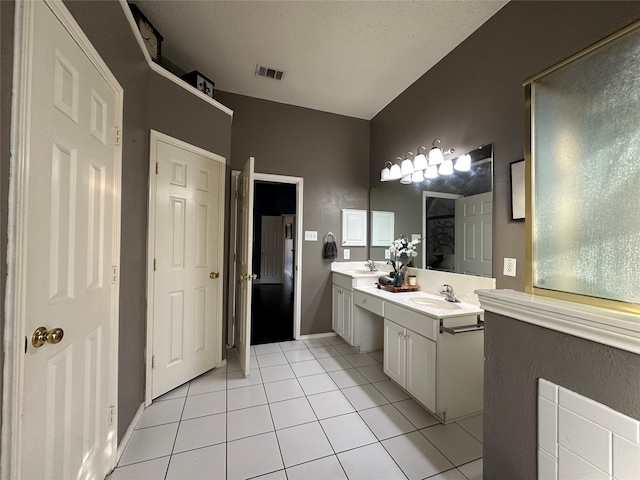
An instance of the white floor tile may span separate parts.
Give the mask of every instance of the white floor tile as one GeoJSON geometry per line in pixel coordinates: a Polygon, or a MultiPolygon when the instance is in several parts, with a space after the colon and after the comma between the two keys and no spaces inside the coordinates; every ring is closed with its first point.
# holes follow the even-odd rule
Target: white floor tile
{"type": "Polygon", "coordinates": [[[429,412],[421,405],[412,399],[407,399],[393,404],[416,428],[420,429],[439,424],[441,422],[429,412]]]}
{"type": "Polygon", "coordinates": [[[335,452],[337,453],[377,442],[378,440],[365,423],[357,413],[353,413],[326,419],[320,421],[321,425],[335,452]]]}
{"type": "Polygon", "coordinates": [[[386,381],[390,379],[383,371],[383,366],[377,363],[375,364],[362,367],[358,367],[357,369],[368,381],[372,383],[386,381]]]}
{"type": "Polygon", "coordinates": [[[299,382],[306,395],[312,395],[329,391],[338,390],[338,387],[327,373],[321,374],[297,378],[299,382]]]}
{"type": "Polygon", "coordinates": [[[276,430],[290,427],[306,423],[312,422],[317,420],[316,416],[308,401],[305,397],[298,398],[269,404],[272,417],[276,430]]]}
{"type": "Polygon", "coordinates": [[[327,339],[327,338],[331,338],[330,337],[327,337],[323,338],[318,338],[308,339],[304,340],[305,345],[308,347],[312,347],[325,346],[330,345],[330,344],[327,339]]]}
{"type": "Polygon", "coordinates": [[[227,373],[208,373],[203,375],[202,375],[191,381],[188,395],[195,395],[205,393],[210,393],[210,392],[226,390],[226,381],[227,373]]]}
{"type": "Polygon", "coordinates": [[[276,382],[268,383],[264,385],[269,403],[292,399],[304,396],[304,393],[297,379],[292,379],[276,382]]]}
{"type": "Polygon", "coordinates": [[[123,466],[170,455],[176,436],[178,428],[178,423],[169,424],[151,427],[134,431],[130,440],[119,462],[118,466],[123,466]]]}
{"type": "Polygon", "coordinates": [[[263,405],[240,410],[233,411],[227,413],[227,433],[228,441],[231,441],[272,431],[274,430],[273,424],[270,411],[268,405],[263,405]]]}
{"type": "Polygon", "coordinates": [[[382,440],[395,436],[414,431],[415,427],[392,405],[386,405],[382,406],[360,411],[359,413],[363,419],[378,438],[382,440]]]}
{"type": "Polygon", "coordinates": [[[300,377],[325,373],[325,371],[321,364],[316,360],[311,360],[313,361],[308,361],[296,363],[291,364],[290,366],[294,372],[297,377],[300,377]]]}
{"type": "Polygon", "coordinates": [[[253,347],[252,345],[250,348],[250,357],[255,357],[257,355],[255,349],[254,345],[253,347]]]}
{"type": "Polygon", "coordinates": [[[258,365],[261,368],[278,365],[282,365],[288,363],[284,353],[281,352],[277,353],[273,353],[262,355],[256,356],[258,365]]]}
{"type": "Polygon", "coordinates": [[[378,443],[339,453],[338,458],[346,473],[349,480],[392,480],[399,479],[406,480],[405,476],[385,449],[378,443]]]}
{"type": "Polygon", "coordinates": [[[272,343],[266,344],[255,345],[250,348],[254,349],[257,356],[267,354],[278,353],[282,353],[282,349],[280,347],[278,343],[272,343]]]}
{"type": "Polygon", "coordinates": [[[287,476],[284,469],[282,470],[278,470],[278,471],[256,477],[253,477],[254,480],[287,480],[287,476]]]}
{"type": "Polygon", "coordinates": [[[453,465],[422,435],[418,431],[391,438],[383,441],[382,444],[400,467],[409,480],[419,480],[453,468],[453,465]]]}
{"type": "Polygon", "coordinates": [[[388,381],[373,383],[373,386],[379,391],[391,402],[395,402],[406,399],[411,397],[390,380],[388,381]]]}
{"type": "Polygon", "coordinates": [[[227,392],[223,391],[192,396],[187,398],[182,416],[182,420],[226,412],[226,398],[227,392]]]}
{"type": "Polygon", "coordinates": [[[281,430],[276,431],[285,466],[286,468],[330,455],[334,453],[318,421],[281,430]]]}
{"type": "Polygon", "coordinates": [[[246,378],[242,371],[233,372],[227,374],[227,389],[237,388],[260,384],[262,383],[262,378],[259,370],[256,366],[250,370],[249,374],[246,378]]]}
{"type": "Polygon", "coordinates": [[[477,460],[458,467],[458,468],[468,480],[483,480],[483,459],[479,459],[477,460]]]}
{"type": "Polygon", "coordinates": [[[104,480],[163,480],[165,477],[170,458],[169,456],[138,463],[122,467],[116,468],[111,475],[108,475],[104,480]]]}
{"type": "Polygon", "coordinates": [[[294,372],[289,365],[276,365],[278,366],[265,367],[260,370],[261,375],[264,383],[268,383],[278,381],[295,378],[294,372]]]}
{"type": "Polygon", "coordinates": [[[456,466],[475,460],[482,457],[482,444],[465,431],[458,425],[454,423],[453,424],[443,425],[442,424],[430,427],[419,431],[432,443],[456,466]]]}
{"type": "Polygon", "coordinates": [[[343,342],[342,344],[336,344],[332,345],[339,353],[343,355],[347,355],[351,354],[358,353],[353,347],[343,342]]]}
{"type": "Polygon", "coordinates": [[[348,480],[336,456],[331,456],[286,469],[288,480],[348,480]]]}
{"type": "Polygon", "coordinates": [[[227,391],[227,411],[237,410],[255,406],[263,405],[267,403],[267,400],[263,385],[252,385],[254,386],[243,387],[227,391]]]}
{"type": "Polygon", "coordinates": [[[293,363],[307,361],[311,360],[315,360],[315,357],[308,348],[299,349],[283,352],[288,362],[293,363]]]}
{"type": "Polygon", "coordinates": [[[183,479],[196,480],[224,479],[226,474],[226,443],[193,450],[178,454],[172,455],[167,475],[166,480],[185,480],[183,479]]]}
{"type": "Polygon", "coordinates": [[[145,409],[136,427],[136,429],[144,428],[168,423],[179,422],[185,402],[185,398],[178,398],[159,402],[153,402],[151,406],[145,409]]]}
{"type": "Polygon", "coordinates": [[[370,384],[360,385],[343,389],[342,392],[353,406],[357,410],[362,410],[390,403],[387,399],[377,390],[370,384]]]}
{"type": "Polygon", "coordinates": [[[226,366],[221,368],[220,371],[222,372],[223,368],[226,373],[230,373],[243,370],[242,369],[242,368],[237,357],[232,357],[234,358],[228,358],[227,360],[227,364],[226,366]]]}
{"type": "Polygon", "coordinates": [[[301,340],[293,340],[295,341],[290,341],[280,342],[279,344],[283,352],[300,349],[305,349],[307,348],[303,341],[301,340]]]}
{"type": "Polygon", "coordinates": [[[233,480],[251,478],[280,470],[284,467],[275,433],[272,432],[231,442],[227,443],[227,478],[233,480]]]}
{"type": "Polygon", "coordinates": [[[333,371],[350,369],[354,367],[342,356],[336,356],[334,357],[327,357],[318,359],[318,362],[321,364],[325,371],[329,372],[333,371]]]}
{"type": "Polygon", "coordinates": [[[317,417],[321,419],[342,415],[349,413],[355,412],[353,407],[341,391],[337,390],[308,396],[307,398],[311,405],[317,417]]]}
{"type": "Polygon", "coordinates": [[[454,469],[450,470],[429,478],[428,480],[467,480],[465,476],[458,470],[454,468],[454,469]]]}
{"type": "Polygon", "coordinates": [[[173,453],[178,453],[194,449],[226,442],[226,415],[225,413],[183,421],[180,424],[176,440],[173,449],[173,453]]]}
{"type": "Polygon", "coordinates": [[[355,354],[347,355],[346,354],[344,358],[348,360],[354,367],[362,367],[370,365],[376,365],[379,363],[372,357],[366,353],[357,353],[355,354]]]}
{"type": "Polygon", "coordinates": [[[328,342],[328,343],[334,346],[341,345],[347,345],[346,343],[340,336],[336,335],[337,336],[325,337],[328,342]]]}
{"type": "Polygon", "coordinates": [[[190,382],[188,382],[176,388],[153,400],[154,403],[160,401],[179,398],[186,397],[189,389],[190,382]]]}
{"type": "Polygon", "coordinates": [[[376,350],[378,351],[369,352],[369,356],[370,354],[378,363],[382,364],[383,362],[384,355],[383,350],[376,350]]]}
{"type": "Polygon", "coordinates": [[[317,358],[323,358],[341,355],[335,348],[330,345],[323,345],[325,346],[311,347],[309,349],[313,355],[317,358]]]}
{"type": "Polygon", "coordinates": [[[355,368],[351,368],[353,369],[335,371],[329,373],[330,376],[339,388],[346,388],[369,383],[363,375],[358,372],[355,368]]]}
{"type": "Polygon", "coordinates": [[[461,427],[473,436],[477,440],[482,443],[483,441],[483,415],[481,414],[457,422],[461,427]]]}

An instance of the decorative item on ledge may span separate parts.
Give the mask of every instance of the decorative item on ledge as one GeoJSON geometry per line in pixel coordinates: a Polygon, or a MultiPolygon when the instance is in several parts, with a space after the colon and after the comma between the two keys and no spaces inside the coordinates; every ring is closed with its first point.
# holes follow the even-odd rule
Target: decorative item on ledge
{"type": "Polygon", "coordinates": [[[421,288],[417,285],[413,286],[409,285],[403,285],[398,287],[391,285],[384,285],[376,282],[377,288],[385,290],[393,293],[418,291],[421,288]]]}
{"type": "Polygon", "coordinates": [[[163,37],[153,25],[140,10],[135,4],[129,4],[129,6],[141,35],[145,46],[152,60],[156,63],[160,64],[161,60],[161,44],[163,40],[163,37]]]}
{"type": "Polygon", "coordinates": [[[215,83],[211,80],[196,70],[188,73],[181,76],[180,78],[197,89],[202,92],[209,97],[214,98],[214,89],[215,83]]]}

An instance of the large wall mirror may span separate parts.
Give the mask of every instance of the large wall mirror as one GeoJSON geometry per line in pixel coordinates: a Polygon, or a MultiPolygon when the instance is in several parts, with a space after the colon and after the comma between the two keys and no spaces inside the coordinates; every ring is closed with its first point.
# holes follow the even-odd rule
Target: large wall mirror
{"type": "MultiPolygon", "coordinates": [[[[377,213],[371,216],[371,238],[387,237],[392,229],[394,239],[403,234],[410,239],[416,236],[423,238],[414,262],[415,267],[488,277],[492,277],[492,223],[493,151],[491,143],[467,153],[471,156],[471,170],[464,172],[456,171],[451,175],[428,179],[421,183],[405,185],[397,181],[386,182],[370,189],[370,210],[377,213]],[[385,218],[385,223],[378,225],[375,218],[385,218]],[[389,226],[389,218],[393,218],[393,225],[389,226]],[[385,217],[384,212],[390,212],[385,217]]],[[[371,242],[370,257],[373,261],[386,261],[385,253],[389,246],[379,246],[380,242],[371,242]]]]}

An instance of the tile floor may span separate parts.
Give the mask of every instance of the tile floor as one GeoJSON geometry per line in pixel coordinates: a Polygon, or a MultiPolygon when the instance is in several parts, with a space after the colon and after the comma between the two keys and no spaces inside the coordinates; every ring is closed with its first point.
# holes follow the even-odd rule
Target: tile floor
{"type": "Polygon", "coordinates": [[[243,378],[235,351],[228,351],[228,366],[213,370],[160,397],[144,413],[110,480],[135,479],[260,479],[291,480],[383,479],[482,480],[482,415],[444,426],[389,380],[382,370],[382,351],[359,355],[338,337],[326,338],[252,346],[251,375],[243,378]]]}

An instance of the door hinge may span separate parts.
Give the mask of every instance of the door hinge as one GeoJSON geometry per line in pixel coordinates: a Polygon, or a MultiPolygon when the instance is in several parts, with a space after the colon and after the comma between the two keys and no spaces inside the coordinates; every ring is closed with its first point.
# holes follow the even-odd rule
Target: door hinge
{"type": "Polygon", "coordinates": [[[118,282],[118,266],[112,266],[112,274],[111,283],[113,284],[117,284],[118,282]]]}
{"type": "Polygon", "coordinates": [[[156,162],[155,169],[155,173],[158,174],[159,174],[159,162],[156,162]]]}
{"type": "Polygon", "coordinates": [[[108,409],[108,425],[110,426],[114,424],[116,417],[117,410],[116,406],[110,406],[108,409]]]}
{"type": "Polygon", "coordinates": [[[116,127],[115,129],[114,136],[114,145],[119,146],[121,145],[122,139],[122,131],[121,129],[116,127]]]}
{"type": "Polygon", "coordinates": [[[152,356],[152,360],[151,364],[152,363],[151,367],[154,368],[155,368],[155,355],[152,356]]]}
{"type": "Polygon", "coordinates": [[[157,269],[157,259],[154,259],[154,271],[158,270],[157,269]]]}

